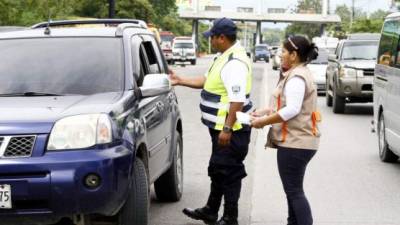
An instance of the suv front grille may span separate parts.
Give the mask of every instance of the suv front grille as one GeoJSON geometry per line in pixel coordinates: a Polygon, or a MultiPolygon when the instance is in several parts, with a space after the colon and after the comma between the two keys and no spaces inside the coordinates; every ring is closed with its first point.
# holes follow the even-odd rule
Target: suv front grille
{"type": "Polygon", "coordinates": [[[374,69],[364,69],[363,71],[363,75],[366,76],[373,76],[374,74],[374,69]]]}
{"type": "Polygon", "coordinates": [[[32,153],[34,145],[36,138],[37,137],[32,135],[29,135],[25,136],[6,136],[0,137],[0,158],[11,158],[26,157],[30,157],[32,153]]]}

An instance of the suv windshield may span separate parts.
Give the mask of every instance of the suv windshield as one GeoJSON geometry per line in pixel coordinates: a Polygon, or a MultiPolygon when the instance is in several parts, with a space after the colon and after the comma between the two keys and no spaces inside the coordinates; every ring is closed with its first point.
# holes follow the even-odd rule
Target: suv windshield
{"type": "Polygon", "coordinates": [[[363,41],[361,42],[348,42],[344,43],[344,47],[343,47],[341,59],[346,60],[375,60],[376,58],[378,47],[378,41],[363,41]]]}
{"type": "Polygon", "coordinates": [[[174,48],[193,48],[193,44],[191,43],[185,43],[181,42],[183,43],[175,43],[174,48]]]}
{"type": "Polygon", "coordinates": [[[16,93],[50,93],[53,95],[90,95],[98,93],[121,91],[123,88],[123,66],[122,43],[120,39],[110,38],[43,38],[0,40],[0,95],[6,95],[16,93]]]}
{"type": "Polygon", "coordinates": [[[328,54],[329,54],[327,50],[323,49],[319,49],[318,53],[318,57],[316,59],[311,61],[310,64],[328,64],[328,54]]]}
{"type": "Polygon", "coordinates": [[[257,51],[267,51],[268,48],[265,46],[256,46],[255,49],[257,51]]]}

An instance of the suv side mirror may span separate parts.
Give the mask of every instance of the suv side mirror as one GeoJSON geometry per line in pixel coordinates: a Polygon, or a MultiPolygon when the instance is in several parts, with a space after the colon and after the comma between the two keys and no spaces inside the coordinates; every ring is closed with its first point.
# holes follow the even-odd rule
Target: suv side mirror
{"type": "Polygon", "coordinates": [[[337,56],[334,54],[330,54],[328,57],[328,61],[337,61],[337,56]]]}
{"type": "Polygon", "coordinates": [[[143,83],[141,87],[139,87],[141,94],[142,97],[151,97],[156,96],[167,93],[172,89],[170,80],[169,79],[168,75],[164,74],[149,74],[144,77],[143,83]]]}

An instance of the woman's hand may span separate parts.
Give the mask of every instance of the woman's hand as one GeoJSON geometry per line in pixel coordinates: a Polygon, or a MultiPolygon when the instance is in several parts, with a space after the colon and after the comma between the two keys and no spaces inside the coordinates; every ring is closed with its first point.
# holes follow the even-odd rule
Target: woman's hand
{"type": "Polygon", "coordinates": [[[249,116],[258,117],[259,117],[272,114],[273,110],[271,108],[267,107],[268,108],[261,109],[257,109],[249,114],[251,115],[249,116]]]}
{"type": "Polygon", "coordinates": [[[171,84],[171,85],[175,86],[180,84],[181,78],[177,75],[175,74],[173,70],[169,69],[169,77],[171,84]]]}
{"type": "Polygon", "coordinates": [[[251,117],[250,121],[251,123],[251,127],[258,128],[256,129],[262,128],[266,125],[265,118],[266,120],[266,116],[261,116],[263,117],[251,117]]]}

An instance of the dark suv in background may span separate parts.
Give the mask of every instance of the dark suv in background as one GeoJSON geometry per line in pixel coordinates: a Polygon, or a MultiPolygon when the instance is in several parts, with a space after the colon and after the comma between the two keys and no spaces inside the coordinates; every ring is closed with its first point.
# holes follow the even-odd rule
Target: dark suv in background
{"type": "Polygon", "coordinates": [[[267,44],[258,44],[254,46],[253,62],[256,62],[260,60],[264,61],[268,63],[269,61],[270,56],[270,52],[267,44]]]}
{"type": "Polygon", "coordinates": [[[333,113],[344,113],[346,103],[359,102],[372,102],[373,98],[373,85],[374,71],[377,52],[379,39],[379,35],[365,34],[366,35],[359,34],[355,35],[350,35],[348,39],[342,40],[339,42],[334,54],[328,56],[328,65],[326,75],[326,102],[327,106],[333,106],[333,113]]]}
{"type": "Polygon", "coordinates": [[[152,33],[147,30],[145,22],[136,20],[87,20],[81,21],[63,21],[39,24],[28,30],[0,34],[0,121],[0,220],[6,224],[54,224],[62,218],[71,218],[76,223],[89,225],[94,220],[100,220],[105,217],[121,225],[148,225],[150,184],[154,183],[157,199],[164,201],[179,201],[183,190],[182,124],[176,96],[167,75],[167,66],[159,46],[152,33]]]}

